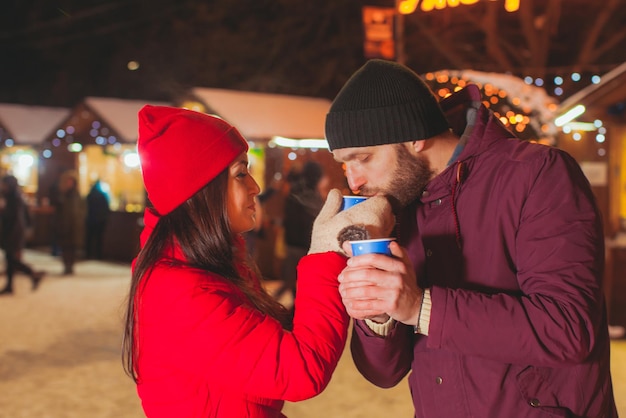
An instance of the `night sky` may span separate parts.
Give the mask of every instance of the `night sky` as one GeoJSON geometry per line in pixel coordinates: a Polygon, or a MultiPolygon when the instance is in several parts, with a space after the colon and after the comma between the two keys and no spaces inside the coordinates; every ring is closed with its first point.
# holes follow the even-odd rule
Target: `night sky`
{"type": "Polygon", "coordinates": [[[0,102],[69,106],[90,95],[153,100],[166,100],[192,86],[217,87],[332,97],[350,73],[362,63],[360,7],[355,1],[340,1],[323,9],[307,3],[260,0],[256,1],[140,0],[100,1],[94,0],[36,1],[4,0],[0,17],[0,81],[0,102]],[[139,68],[133,72],[127,68],[130,61],[139,62],[139,68]]]}
{"type": "MultiPolygon", "coordinates": [[[[341,0],[310,2],[282,0],[1,0],[0,12],[0,102],[56,106],[73,106],[87,96],[113,97],[149,100],[170,100],[193,86],[212,87],[333,98],[346,80],[364,62],[361,11],[363,5],[390,5],[392,0],[341,0]],[[128,64],[133,61],[139,63],[136,70],[129,70],[128,64]]],[[[507,14],[499,1],[483,1],[475,5],[407,16],[405,22],[407,64],[419,73],[444,69],[468,69],[497,71],[500,64],[486,44],[486,32],[481,25],[482,13],[489,7],[498,12],[498,42],[516,76],[539,71],[532,49],[524,46],[525,39],[518,19],[523,13],[507,14]]],[[[567,0],[568,7],[561,7],[558,23],[546,31],[551,45],[545,50],[547,76],[568,75],[580,60],[585,77],[608,71],[626,60],[625,38],[626,0],[618,0],[614,10],[608,10],[603,2],[567,0]],[[594,30],[593,22],[601,24],[597,44],[587,56],[580,51],[594,30]]],[[[534,2],[533,26],[538,30],[542,29],[550,2],[534,2]]],[[[570,93],[586,85],[582,83],[568,88],[570,93]]]]}

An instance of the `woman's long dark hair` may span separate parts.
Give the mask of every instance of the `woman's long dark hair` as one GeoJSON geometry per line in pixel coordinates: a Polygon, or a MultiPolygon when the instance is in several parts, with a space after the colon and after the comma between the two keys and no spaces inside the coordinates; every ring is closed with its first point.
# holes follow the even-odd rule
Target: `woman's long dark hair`
{"type": "Polygon", "coordinates": [[[238,264],[244,263],[258,275],[258,270],[242,247],[238,246],[229,226],[226,207],[226,198],[228,179],[228,168],[207,185],[184,203],[160,219],[137,257],[132,276],[125,318],[125,330],[122,351],[123,362],[126,373],[136,382],[140,379],[137,363],[139,349],[138,342],[137,318],[142,289],[146,286],[151,269],[159,262],[195,268],[218,274],[232,283],[244,293],[258,310],[275,318],[286,325],[287,319],[287,310],[268,294],[254,286],[249,279],[242,277],[237,268],[238,264]],[[165,259],[164,250],[176,244],[180,245],[186,261],[165,259]]]}

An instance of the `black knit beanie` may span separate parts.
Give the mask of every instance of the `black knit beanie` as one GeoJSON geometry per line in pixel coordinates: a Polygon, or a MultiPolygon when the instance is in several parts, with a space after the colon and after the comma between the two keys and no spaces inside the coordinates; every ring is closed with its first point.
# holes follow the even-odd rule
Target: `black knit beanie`
{"type": "Polygon", "coordinates": [[[426,139],[440,134],[450,127],[435,95],[417,74],[405,66],[386,60],[375,59],[369,61],[353,74],[340,91],[334,100],[327,115],[325,131],[330,150],[343,148],[372,146],[426,139]]]}

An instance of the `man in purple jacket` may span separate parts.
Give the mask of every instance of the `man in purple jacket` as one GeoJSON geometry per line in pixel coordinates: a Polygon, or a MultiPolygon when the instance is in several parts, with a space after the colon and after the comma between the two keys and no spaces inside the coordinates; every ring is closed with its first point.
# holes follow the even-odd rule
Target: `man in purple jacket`
{"type": "Polygon", "coordinates": [[[482,103],[479,89],[471,85],[440,102],[412,70],[392,62],[372,59],[354,74],[335,98],[326,120],[326,137],[336,160],[344,164],[350,188],[367,196],[386,194],[397,212],[397,243],[392,244],[393,257],[372,254],[353,257],[339,278],[344,305],[355,320],[351,349],[356,366],[369,381],[381,387],[393,387],[411,370],[409,381],[416,417],[495,417],[617,417],[611,382],[606,310],[602,289],[604,261],[603,235],[600,217],[589,184],[575,161],[561,150],[516,139],[482,103]]]}

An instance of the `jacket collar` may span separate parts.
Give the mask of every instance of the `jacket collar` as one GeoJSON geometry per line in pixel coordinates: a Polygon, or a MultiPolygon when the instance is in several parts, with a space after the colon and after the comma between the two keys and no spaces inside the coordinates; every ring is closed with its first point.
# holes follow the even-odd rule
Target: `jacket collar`
{"type": "Polygon", "coordinates": [[[493,113],[482,104],[481,93],[477,86],[471,84],[466,87],[442,100],[440,104],[446,114],[452,130],[459,138],[460,142],[447,168],[429,182],[421,198],[422,202],[428,202],[436,200],[448,194],[465,180],[471,171],[471,160],[475,157],[489,149],[493,144],[505,138],[512,138],[516,137],[500,121],[493,113]]]}

